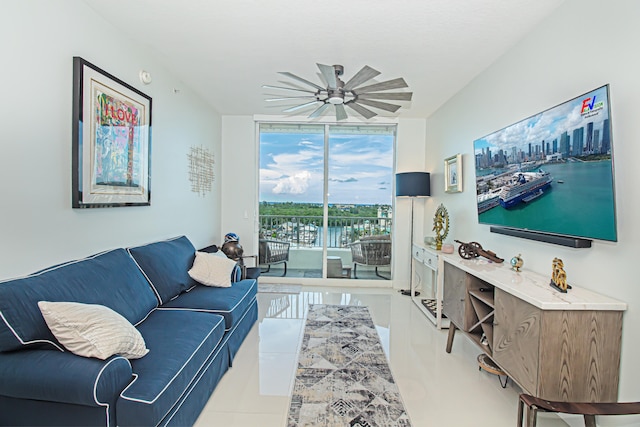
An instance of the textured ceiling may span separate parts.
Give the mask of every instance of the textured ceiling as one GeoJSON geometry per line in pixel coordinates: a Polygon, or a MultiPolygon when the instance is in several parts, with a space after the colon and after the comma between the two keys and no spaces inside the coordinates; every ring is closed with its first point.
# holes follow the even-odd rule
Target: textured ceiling
{"type": "Polygon", "coordinates": [[[403,117],[427,117],[518,41],[561,4],[563,0],[327,0],[320,1],[300,0],[84,0],[88,5],[121,32],[138,41],[151,51],[180,79],[203,96],[219,113],[227,115],[280,114],[283,108],[265,103],[266,94],[285,94],[261,88],[263,84],[278,85],[287,80],[277,71],[288,71],[320,84],[316,63],[341,64],[345,69],[343,80],[347,80],[363,66],[369,65],[382,73],[373,82],[403,77],[414,95],[411,103],[404,103],[398,114],[403,117]]]}

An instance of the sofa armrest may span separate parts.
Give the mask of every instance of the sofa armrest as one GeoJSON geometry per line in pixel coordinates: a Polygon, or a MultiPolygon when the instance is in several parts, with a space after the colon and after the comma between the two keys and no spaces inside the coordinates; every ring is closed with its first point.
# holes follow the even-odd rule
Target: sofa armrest
{"type": "Polygon", "coordinates": [[[114,403],[121,392],[132,379],[132,368],[128,360],[120,356],[114,356],[106,360],[102,360],[77,356],[72,353],[49,350],[24,350],[0,354],[0,394],[9,397],[78,404],[88,406],[103,406],[107,403],[114,403]]]}

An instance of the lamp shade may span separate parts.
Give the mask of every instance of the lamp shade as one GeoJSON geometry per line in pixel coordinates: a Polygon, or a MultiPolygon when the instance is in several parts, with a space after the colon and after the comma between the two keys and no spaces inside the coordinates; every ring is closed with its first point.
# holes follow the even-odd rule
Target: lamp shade
{"type": "Polygon", "coordinates": [[[400,173],[396,174],[396,197],[423,197],[430,196],[430,174],[426,172],[407,172],[405,173],[400,173]]]}

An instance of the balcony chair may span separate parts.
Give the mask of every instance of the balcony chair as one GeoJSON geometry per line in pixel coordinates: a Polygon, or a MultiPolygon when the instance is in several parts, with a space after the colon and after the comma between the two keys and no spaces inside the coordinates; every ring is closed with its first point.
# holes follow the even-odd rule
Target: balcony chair
{"type": "Polygon", "coordinates": [[[527,394],[520,394],[519,398],[518,415],[518,427],[522,427],[523,423],[524,406],[527,405],[526,418],[526,427],[537,427],[537,412],[551,412],[583,415],[586,427],[596,427],[595,415],[625,415],[640,414],[640,402],[629,402],[619,403],[615,402],[593,403],[586,402],[582,403],[570,402],[547,401],[527,394]]]}
{"type": "Polygon", "coordinates": [[[259,239],[259,265],[267,265],[267,269],[263,272],[269,272],[271,265],[284,263],[284,272],[282,276],[286,276],[287,270],[287,262],[289,259],[289,254],[290,244],[289,242],[267,239],[259,239]]]}
{"type": "Polygon", "coordinates": [[[378,267],[391,265],[391,235],[376,235],[374,236],[364,236],[359,240],[349,245],[351,250],[352,258],[354,263],[353,272],[353,277],[357,279],[356,271],[357,265],[370,266],[374,266],[376,275],[384,279],[389,280],[389,278],[378,274],[378,267]]]}

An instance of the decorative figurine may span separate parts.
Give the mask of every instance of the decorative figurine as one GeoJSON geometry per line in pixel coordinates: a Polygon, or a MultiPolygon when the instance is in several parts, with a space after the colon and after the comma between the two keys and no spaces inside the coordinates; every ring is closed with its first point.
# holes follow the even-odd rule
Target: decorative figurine
{"type": "Polygon", "coordinates": [[[433,232],[434,230],[436,235],[435,238],[436,250],[441,250],[444,239],[447,237],[449,230],[449,217],[447,209],[445,208],[443,204],[440,204],[436,211],[434,219],[434,223],[433,232]]]}
{"type": "Polygon", "coordinates": [[[458,252],[461,257],[465,259],[478,258],[476,257],[482,256],[494,262],[498,263],[502,263],[504,259],[498,257],[494,252],[490,251],[485,251],[479,243],[475,242],[465,243],[455,239],[455,242],[459,243],[460,247],[458,248],[458,252]]]}
{"type": "Polygon", "coordinates": [[[224,239],[224,243],[221,247],[222,252],[229,258],[237,262],[242,268],[243,264],[243,248],[239,242],[240,238],[236,233],[227,233],[224,239]]]}
{"type": "Polygon", "coordinates": [[[567,282],[566,277],[566,273],[564,270],[564,265],[562,260],[556,257],[553,261],[552,266],[552,277],[550,282],[550,286],[563,293],[567,293],[567,289],[571,289],[571,286],[567,282]]]}
{"type": "Polygon", "coordinates": [[[512,267],[516,272],[520,272],[523,265],[523,259],[521,258],[521,254],[517,254],[519,255],[513,257],[510,261],[512,267]]]}

